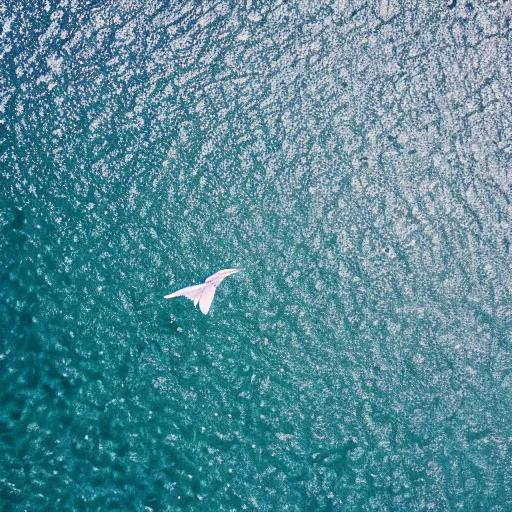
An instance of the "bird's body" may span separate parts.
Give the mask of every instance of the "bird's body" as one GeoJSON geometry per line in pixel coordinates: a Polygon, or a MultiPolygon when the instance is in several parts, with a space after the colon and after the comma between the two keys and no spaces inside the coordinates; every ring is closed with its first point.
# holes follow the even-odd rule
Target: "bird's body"
{"type": "Polygon", "coordinates": [[[207,314],[209,310],[215,294],[216,288],[224,278],[238,272],[243,269],[224,269],[208,277],[203,284],[191,286],[184,288],[165,296],[164,298],[169,299],[181,296],[183,296],[193,301],[195,306],[199,303],[200,310],[203,314],[207,314]]]}

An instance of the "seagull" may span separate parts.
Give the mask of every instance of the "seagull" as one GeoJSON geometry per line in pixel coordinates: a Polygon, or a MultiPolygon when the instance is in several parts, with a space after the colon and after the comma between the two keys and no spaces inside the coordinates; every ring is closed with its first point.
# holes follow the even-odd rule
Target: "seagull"
{"type": "Polygon", "coordinates": [[[194,301],[194,307],[198,304],[202,313],[206,315],[208,313],[214,297],[216,289],[222,280],[231,275],[239,272],[244,269],[224,269],[208,277],[203,284],[196,285],[183,288],[165,296],[164,299],[169,299],[182,296],[194,301]]]}

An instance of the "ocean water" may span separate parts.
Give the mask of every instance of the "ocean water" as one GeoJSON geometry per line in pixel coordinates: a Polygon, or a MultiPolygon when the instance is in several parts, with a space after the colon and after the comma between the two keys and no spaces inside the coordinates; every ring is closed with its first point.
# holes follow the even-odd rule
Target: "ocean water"
{"type": "Polygon", "coordinates": [[[0,0],[0,510],[5,511],[85,510],[96,511],[470,511],[503,512],[512,510],[512,266],[512,132],[511,3],[507,1],[365,2],[359,0],[315,1],[0,0]],[[246,269],[222,282],[206,317],[185,298],[164,301],[163,296],[228,266],[246,269]]]}

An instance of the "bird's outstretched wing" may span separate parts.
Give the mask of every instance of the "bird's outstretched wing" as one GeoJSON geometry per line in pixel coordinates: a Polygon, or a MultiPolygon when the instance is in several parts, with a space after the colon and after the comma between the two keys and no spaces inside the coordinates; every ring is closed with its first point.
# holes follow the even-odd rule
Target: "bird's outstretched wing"
{"type": "Polygon", "coordinates": [[[199,301],[199,306],[202,313],[206,315],[209,311],[216,291],[216,286],[209,284],[205,284],[204,288],[201,294],[199,301]]]}
{"type": "Polygon", "coordinates": [[[199,285],[189,286],[172,293],[164,297],[165,299],[169,299],[181,296],[183,296],[193,301],[194,301],[194,306],[196,306],[200,299],[205,285],[201,284],[199,285]]]}
{"type": "Polygon", "coordinates": [[[205,280],[205,284],[211,284],[217,286],[222,280],[231,275],[241,271],[243,269],[224,269],[210,276],[205,280]]]}

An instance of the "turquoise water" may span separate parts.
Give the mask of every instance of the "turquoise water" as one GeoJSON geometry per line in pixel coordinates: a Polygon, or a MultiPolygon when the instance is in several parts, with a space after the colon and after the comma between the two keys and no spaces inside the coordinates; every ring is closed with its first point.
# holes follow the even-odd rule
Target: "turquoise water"
{"type": "Polygon", "coordinates": [[[511,511],[512,330],[511,227],[512,220],[511,13],[510,2],[340,2],[214,2],[115,1],[9,2],[0,3],[0,234],[2,286],[0,290],[0,509],[7,511],[77,510],[204,511],[511,511]],[[163,295],[195,283],[224,267],[243,267],[245,271],[222,282],[208,317],[183,298],[165,302],[163,295]]]}

